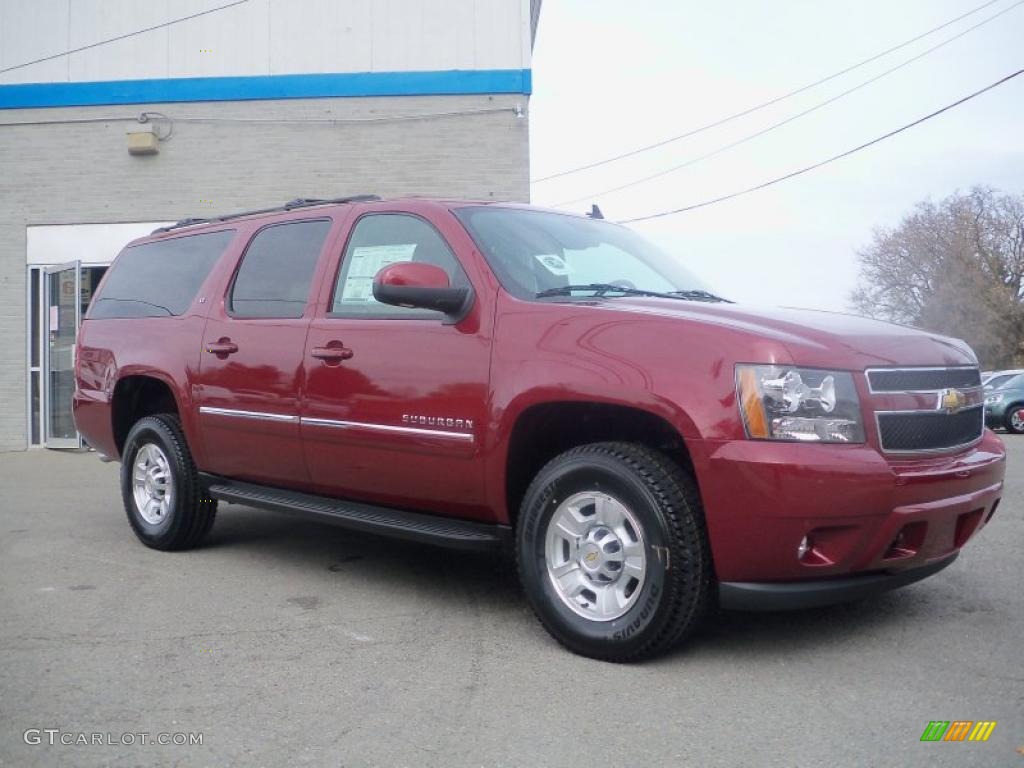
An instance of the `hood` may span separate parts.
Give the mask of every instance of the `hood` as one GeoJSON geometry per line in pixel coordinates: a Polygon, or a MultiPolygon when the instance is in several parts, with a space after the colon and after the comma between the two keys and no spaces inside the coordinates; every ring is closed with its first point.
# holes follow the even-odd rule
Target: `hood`
{"type": "Polygon", "coordinates": [[[977,359],[970,347],[961,340],[909,327],[843,313],[814,310],[696,302],[666,299],[624,297],[599,301],[600,308],[656,315],[685,322],[716,325],[765,341],[775,341],[785,349],[793,364],[811,367],[826,367],[855,370],[876,366],[922,365],[947,366],[977,365],[977,359]]]}

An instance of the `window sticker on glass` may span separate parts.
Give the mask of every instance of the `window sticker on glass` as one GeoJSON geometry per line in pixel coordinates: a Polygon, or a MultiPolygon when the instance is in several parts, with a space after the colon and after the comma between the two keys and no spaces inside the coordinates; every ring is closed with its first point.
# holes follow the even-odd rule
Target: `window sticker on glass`
{"type": "Polygon", "coordinates": [[[552,274],[558,276],[568,276],[572,271],[570,267],[562,257],[552,254],[535,254],[536,260],[552,274]]]}
{"type": "Polygon", "coordinates": [[[365,302],[374,302],[372,291],[373,277],[383,268],[394,263],[411,261],[417,244],[395,244],[393,245],[363,246],[354,248],[349,257],[350,261],[346,275],[341,297],[342,301],[365,302]]]}

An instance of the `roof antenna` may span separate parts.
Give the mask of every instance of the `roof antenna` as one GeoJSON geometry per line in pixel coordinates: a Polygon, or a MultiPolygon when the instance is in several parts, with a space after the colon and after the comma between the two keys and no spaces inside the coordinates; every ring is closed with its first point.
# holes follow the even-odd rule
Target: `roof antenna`
{"type": "Polygon", "coordinates": [[[587,215],[589,218],[603,220],[604,217],[600,209],[597,204],[592,204],[591,210],[587,215]]]}

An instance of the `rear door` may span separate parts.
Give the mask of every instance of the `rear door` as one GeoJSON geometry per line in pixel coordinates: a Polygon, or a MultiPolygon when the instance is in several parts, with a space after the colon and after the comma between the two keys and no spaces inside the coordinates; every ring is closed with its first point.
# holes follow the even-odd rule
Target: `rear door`
{"type": "Polygon", "coordinates": [[[209,472],[273,486],[302,487],[309,481],[299,439],[299,404],[304,383],[303,360],[306,336],[326,248],[334,222],[330,216],[272,222],[253,233],[232,275],[208,312],[198,379],[198,419],[209,472]]]}
{"type": "Polygon", "coordinates": [[[301,427],[312,484],[323,493],[394,506],[424,509],[468,517],[484,516],[483,472],[478,458],[482,450],[489,367],[491,318],[472,264],[461,264],[455,253],[472,248],[465,233],[448,211],[431,216],[374,208],[354,220],[338,263],[331,268],[308,336],[303,364],[307,375],[301,427]],[[372,298],[371,285],[374,274],[385,265],[403,260],[429,262],[445,269],[453,286],[473,285],[477,295],[471,313],[456,325],[446,323],[442,313],[382,305],[372,298]],[[330,356],[331,350],[344,350],[342,355],[330,356]]]}

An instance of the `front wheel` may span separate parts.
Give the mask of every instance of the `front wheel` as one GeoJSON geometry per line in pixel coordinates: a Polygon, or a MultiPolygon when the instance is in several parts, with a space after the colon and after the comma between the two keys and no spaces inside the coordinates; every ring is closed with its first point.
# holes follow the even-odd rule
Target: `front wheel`
{"type": "Polygon", "coordinates": [[[1014,405],[1007,411],[1005,425],[1008,432],[1019,434],[1024,433],[1024,405],[1014,405]]]}
{"type": "Polygon", "coordinates": [[[642,445],[623,443],[595,443],[573,449],[555,458],[540,471],[525,495],[517,524],[517,561],[523,589],[541,623],[561,644],[582,655],[610,661],[632,661],[660,653],[679,643],[699,622],[710,603],[713,571],[704,520],[695,482],[664,454],[642,445]]]}
{"type": "Polygon", "coordinates": [[[121,480],[123,502],[131,526],[142,543],[152,548],[162,550],[178,550],[192,548],[208,533],[214,521],[217,501],[204,497],[196,468],[177,417],[168,413],[141,418],[129,432],[122,455],[121,480]]]}

